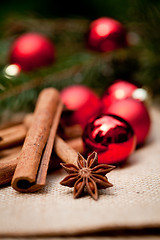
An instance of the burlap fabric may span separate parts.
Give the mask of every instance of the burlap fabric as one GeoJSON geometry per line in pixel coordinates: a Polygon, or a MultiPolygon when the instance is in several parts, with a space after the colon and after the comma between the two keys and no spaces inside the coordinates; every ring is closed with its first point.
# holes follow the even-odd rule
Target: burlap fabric
{"type": "Polygon", "coordinates": [[[102,190],[98,201],[94,201],[90,196],[74,200],[72,196],[72,189],[60,185],[59,183],[66,173],[62,170],[54,172],[48,175],[46,187],[38,193],[30,194],[22,194],[17,192],[10,187],[0,188],[0,236],[46,236],[68,235],[95,232],[101,230],[109,230],[141,228],[160,228],[160,112],[152,108],[151,113],[153,122],[151,132],[147,142],[144,146],[136,150],[134,154],[129,158],[127,163],[122,167],[120,167],[108,174],[109,181],[114,184],[114,187],[104,190],[102,190]]]}

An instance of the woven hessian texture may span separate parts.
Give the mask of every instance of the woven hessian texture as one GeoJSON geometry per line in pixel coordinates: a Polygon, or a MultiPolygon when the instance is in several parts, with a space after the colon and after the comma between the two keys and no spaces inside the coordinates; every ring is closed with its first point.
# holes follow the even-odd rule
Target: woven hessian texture
{"type": "Polygon", "coordinates": [[[5,187],[0,190],[0,236],[36,236],[47,235],[51,236],[79,234],[93,232],[101,230],[128,229],[150,227],[148,228],[160,227],[160,112],[152,108],[151,113],[153,123],[148,140],[144,146],[135,151],[124,166],[120,167],[108,174],[109,181],[114,184],[114,187],[105,190],[101,190],[99,200],[95,201],[89,196],[74,200],[72,196],[72,189],[60,185],[59,183],[66,174],[62,169],[48,175],[46,187],[38,193],[30,194],[25,194],[19,193],[10,187],[5,187]]]}

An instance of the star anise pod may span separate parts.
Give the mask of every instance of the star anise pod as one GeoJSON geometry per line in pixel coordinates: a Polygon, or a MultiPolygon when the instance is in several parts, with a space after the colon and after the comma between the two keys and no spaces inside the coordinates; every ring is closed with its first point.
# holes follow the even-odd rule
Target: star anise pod
{"type": "Polygon", "coordinates": [[[114,186],[108,181],[108,180],[106,176],[104,176],[115,168],[115,166],[104,164],[98,164],[98,157],[96,152],[93,152],[92,154],[88,156],[87,160],[79,153],[78,152],[77,165],[63,163],[61,164],[66,171],[66,172],[70,174],[66,176],[60,183],[62,185],[70,187],[74,187],[74,198],[78,198],[83,192],[85,188],[90,195],[91,195],[94,200],[98,200],[98,187],[99,189],[103,189],[114,186]]]}

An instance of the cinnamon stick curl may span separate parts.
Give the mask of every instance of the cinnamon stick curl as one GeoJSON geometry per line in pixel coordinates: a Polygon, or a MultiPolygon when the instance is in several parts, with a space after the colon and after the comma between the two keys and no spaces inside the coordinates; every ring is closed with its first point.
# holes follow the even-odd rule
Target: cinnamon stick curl
{"type": "Polygon", "coordinates": [[[42,91],[39,95],[34,114],[34,117],[31,126],[28,131],[25,140],[22,150],[18,159],[18,163],[11,184],[14,189],[21,192],[33,192],[38,190],[45,185],[45,178],[47,173],[48,165],[50,159],[51,151],[53,146],[56,130],[57,129],[61,113],[63,108],[63,104],[60,100],[59,93],[56,89],[49,88],[42,91]],[[49,150],[46,144],[48,139],[49,143],[49,150]],[[47,153],[44,152],[47,148],[47,153]],[[50,139],[50,134],[52,136],[50,139]]]}

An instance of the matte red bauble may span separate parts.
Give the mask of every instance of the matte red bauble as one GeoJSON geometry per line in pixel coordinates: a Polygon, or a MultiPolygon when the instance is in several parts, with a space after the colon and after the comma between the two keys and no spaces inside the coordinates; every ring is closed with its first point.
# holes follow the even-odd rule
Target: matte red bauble
{"type": "Polygon", "coordinates": [[[122,80],[117,80],[116,82],[109,86],[109,87],[104,93],[103,98],[102,96],[103,107],[107,108],[108,107],[113,103],[118,100],[121,100],[132,96],[133,92],[137,89],[137,86],[129,82],[122,80]]]}
{"type": "Polygon", "coordinates": [[[82,85],[72,85],[62,90],[61,94],[61,98],[69,111],[70,109],[70,112],[66,113],[66,117],[65,121],[67,125],[79,124],[83,127],[85,126],[89,118],[95,113],[99,110],[100,101],[98,96],[90,89],[89,88],[82,85]]]}
{"type": "Polygon", "coordinates": [[[106,111],[106,113],[115,114],[125,119],[132,127],[136,135],[137,139],[137,144],[139,145],[143,144],[149,132],[151,122],[150,118],[149,113],[146,107],[141,101],[130,98],[126,99],[124,99],[113,103],[106,111]]]}
{"type": "Polygon", "coordinates": [[[94,151],[98,152],[98,162],[101,163],[113,164],[117,164],[123,161],[134,151],[136,143],[136,138],[134,133],[131,127],[126,121],[119,117],[115,115],[109,115],[105,114],[97,117],[96,118],[89,121],[84,131],[83,137],[85,152],[88,154],[94,151]]]}
{"type": "Polygon", "coordinates": [[[120,22],[117,21],[111,18],[103,17],[93,21],[90,25],[90,29],[88,34],[88,38],[87,42],[89,47],[94,50],[103,52],[112,51],[112,50],[120,48],[125,47],[127,46],[126,35],[126,31],[120,22]]]}
{"type": "Polygon", "coordinates": [[[42,35],[41,35],[37,33],[26,33],[28,34],[23,34],[23,35],[16,39],[11,48],[10,55],[10,63],[14,64],[18,64],[21,68],[22,70],[26,71],[30,71],[35,69],[41,67],[47,66],[53,63],[55,53],[54,48],[54,47],[51,41],[42,35]]]}

